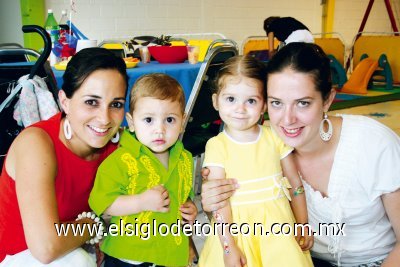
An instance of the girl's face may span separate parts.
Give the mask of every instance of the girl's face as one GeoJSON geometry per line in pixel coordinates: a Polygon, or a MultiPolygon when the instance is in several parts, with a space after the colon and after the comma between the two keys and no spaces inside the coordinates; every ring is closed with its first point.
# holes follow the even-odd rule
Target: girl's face
{"type": "Polygon", "coordinates": [[[66,97],[64,92],[60,90],[60,101],[70,123],[72,132],[72,137],[68,142],[72,147],[75,153],[80,154],[91,153],[94,149],[103,148],[117,132],[124,116],[125,93],[126,89],[125,81],[121,75],[117,70],[98,70],[89,75],[78,90],[73,95],[70,100],[66,97]]]}
{"type": "Polygon", "coordinates": [[[260,116],[264,114],[266,107],[263,95],[263,83],[255,79],[240,77],[240,80],[228,77],[227,80],[226,86],[217,93],[213,95],[213,104],[215,109],[219,111],[220,118],[222,119],[225,124],[225,129],[231,137],[240,136],[244,132],[253,133],[256,129],[258,133],[257,121],[258,123],[260,116]]]}
{"type": "Polygon", "coordinates": [[[310,148],[318,142],[322,142],[319,136],[319,129],[321,121],[323,117],[323,112],[327,112],[334,96],[334,92],[324,104],[321,93],[315,89],[314,79],[311,75],[303,73],[295,72],[289,69],[286,69],[279,73],[269,74],[267,87],[268,99],[268,111],[271,125],[287,145],[291,146],[297,149],[303,149],[310,148]]]}

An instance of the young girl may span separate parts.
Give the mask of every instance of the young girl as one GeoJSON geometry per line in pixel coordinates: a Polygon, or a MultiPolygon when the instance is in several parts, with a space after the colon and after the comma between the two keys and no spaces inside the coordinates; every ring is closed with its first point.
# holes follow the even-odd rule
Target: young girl
{"type": "Polygon", "coordinates": [[[213,212],[214,223],[228,223],[224,228],[214,224],[217,234],[209,236],[201,253],[199,266],[313,266],[308,250],[313,244],[312,236],[307,233],[294,235],[294,222],[306,224],[308,219],[303,187],[294,165],[291,154],[292,148],[286,146],[270,128],[257,124],[266,110],[265,69],[262,63],[249,56],[238,56],[228,60],[219,72],[217,79],[217,92],[212,96],[213,104],[224,123],[224,131],[207,142],[204,164],[210,171],[208,178],[213,179],[224,177],[237,178],[240,187],[231,199],[230,204],[218,210],[213,212]]]}

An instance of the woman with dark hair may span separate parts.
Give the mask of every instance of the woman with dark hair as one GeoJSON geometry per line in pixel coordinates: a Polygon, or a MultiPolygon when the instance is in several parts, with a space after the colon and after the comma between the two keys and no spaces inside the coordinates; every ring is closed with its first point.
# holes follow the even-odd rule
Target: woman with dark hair
{"type": "Polygon", "coordinates": [[[127,85],[126,67],[124,61],[105,49],[97,48],[83,49],[70,60],[64,75],[63,89],[59,93],[59,98],[63,111],[46,121],[42,121],[27,128],[15,139],[8,153],[0,179],[0,260],[4,266],[28,266],[53,262],[63,266],[74,263],[78,266],[92,266],[95,262],[84,250],[78,248],[92,238],[86,230],[82,235],[74,236],[71,230],[67,235],[58,236],[55,226],[74,224],[95,224],[94,220],[86,217],[75,221],[79,214],[89,210],[88,199],[94,180],[98,164],[116,148],[116,144],[109,142],[117,133],[124,116],[124,108],[127,85]]]}
{"type": "Polygon", "coordinates": [[[310,31],[304,24],[297,20],[291,17],[271,16],[264,20],[264,29],[268,38],[269,48],[268,47],[269,58],[271,59],[276,52],[274,48],[274,38],[277,38],[280,42],[279,48],[290,43],[295,42],[300,42],[313,43],[314,39],[310,31]]]}
{"type": "MultiPolygon", "coordinates": [[[[335,96],[335,91],[331,86],[329,60],[320,47],[313,44],[293,43],[283,47],[267,65],[267,81],[268,111],[271,125],[286,144],[294,148],[293,154],[298,169],[301,175],[306,195],[309,223],[315,233],[314,244],[311,250],[316,266],[398,266],[400,258],[400,139],[391,129],[365,116],[347,115],[328,116],[327,112],[335,96]]],[[[235,180],[225,180],[204,182],[202,195],[204,210],[218,210],[234,192],[235,180]],[[215,202],[216,195],[220,197],[215,202]]]]}
{"type": "Polygon", "coordinates": [[[90,48],[82,50],[71,59],[63,76],[63,87],[58,94],[63,111],[46,121],[42,121],[27,128],[16,138],[9,150],[0,178],[0,266],[45,266],[72,266],[77,267],[96,266],[95,260],[80,247],[86,243],[97,244],[102,237],[102,224],[97,217],[89,212],[88,200],[99,164],[116,148],[119,137],[119,128],[124,116],[124,109],[127,86],[126,66],[123,60],[104,48],[90,48]],[[97,226],[97,233],[89,232],[87,228],[97,226]],[[73,232],[73,228],[81,227],[77,234],[73,232]]]}

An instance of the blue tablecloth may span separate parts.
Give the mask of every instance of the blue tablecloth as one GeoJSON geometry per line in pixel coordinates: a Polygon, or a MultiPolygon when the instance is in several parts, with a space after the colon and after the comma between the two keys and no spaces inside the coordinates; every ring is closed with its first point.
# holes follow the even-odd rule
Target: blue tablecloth
{"type": "MultiPolygon", "coordinates": [[[[201,65],[201,63],[195,64],[190,64],[186,62],[177,64],[160,64],[155,61],[146,64],[140,63],[134,68],[127,69],[127,73],[129,78],[128,93],[128,102],[127,100],[126,110],[128,110],[129,96],[132,87],[135,81],[141,76],[145,74],[152,73],[164,73],[169,75],[175,78],[180,83],[184,90],[186,101],[187,102],[201,65]]],[[[62,76],[65,71],[59,71],[52,68],[59,88],[62,88],[62,82],[63,84],[62,76]]]]}
{"type": "MultiPolygon", "coordinates": [[[[141,76],[145,74],[152,73],[164,73],[169,75],[173,77],[180,83],[184,90],[186,103],[187,102],[196,79],[202,63],[190,64],[186,62],[177,64],[161,64],[155,61],[151,61],[150,63],[144,64],[140,62],[135,68],[127,69],[127,73],[129,78],[128,84],[128,88],[127,99],[125,106],[125,111],[129,113],[129,100],[130,92],[135,81],[141,76]]],[[[60,71],[53,68],[53,71],[59,88],[62,88],[63,80],[62,78],[64,71],[60,71]]],[[[125,126],[127,125],[125,118],[122,125],[125,126]]]]}

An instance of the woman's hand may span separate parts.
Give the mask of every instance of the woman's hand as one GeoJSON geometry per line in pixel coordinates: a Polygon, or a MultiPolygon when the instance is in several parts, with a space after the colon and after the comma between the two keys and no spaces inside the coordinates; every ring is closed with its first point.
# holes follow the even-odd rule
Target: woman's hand
{"type": "Polygon", "coordinates": [[[209,170],[207,168],[203,168],[202,171],[203,182],[202,185],[202,194],[201,192],[203,209],[207,212],[211,212],[217,210],[226,206],[229,198],[233,195],[235,191],[239,186],[236,179],[232,179],[226,178],[228,179],[206,180],[209,174],[209,170]]]}
{"type": "Polygon", "coordinates": [[[301,227],[303,226],[298,226],[297,229],[295,238],[297,242],[303,251],[305,251],[311,249],[314,243],[314,237],[311,235],[309,235],[309,226],[301,227]],[[302,229],[304,230],[303,235],[301,235],[302,233],[302,229]]]}
{"type": "Polygon", "coordinates": [[[181,213],[181,215],[184,221],[190,224],[193,224],[194,221],[197,216],[198,212],[197,208],[193,202],[192,200],[188,199],[185,203],[181,205],[179,209],[181,213]]]}

